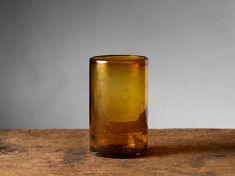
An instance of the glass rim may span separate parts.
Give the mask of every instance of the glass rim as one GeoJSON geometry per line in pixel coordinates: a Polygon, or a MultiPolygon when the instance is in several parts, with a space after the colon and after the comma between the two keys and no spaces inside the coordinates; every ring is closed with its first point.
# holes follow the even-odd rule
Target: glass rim
{"type": "Polygon", "coordinates": [[[145,61],[149,59],[145,56],[141,55],[137,55],[121,54],[113,54],[109,55],[102,55],[92,56],[90,59],[90,61],[145,61]]]}

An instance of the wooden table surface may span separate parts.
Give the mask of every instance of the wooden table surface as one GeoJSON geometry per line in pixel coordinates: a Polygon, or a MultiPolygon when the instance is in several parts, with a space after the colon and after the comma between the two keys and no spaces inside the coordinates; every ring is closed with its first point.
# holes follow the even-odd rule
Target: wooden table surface
{"type": "Polygon", "coordinates": [[[145,176],[152,175],[162,175],[173,176],[177,175],[198,176],[235,176],[235,130],[223,129],[177,129],[149,130],[149,147],[146,155],[135,159],[114,159],[98,157],[93,155],[89,152],[89,134],[88,130],[73,129],[69,130],[41,130],[22,129],[18,130],[0,130],[0,176],[31,175],[43,175],[47,176],[52,175],[64,175],[68,176],[73,175],[96,175],[100,176],[111,175],[119,175],[123,176],[128,175],[141,175],[145,176]]]}

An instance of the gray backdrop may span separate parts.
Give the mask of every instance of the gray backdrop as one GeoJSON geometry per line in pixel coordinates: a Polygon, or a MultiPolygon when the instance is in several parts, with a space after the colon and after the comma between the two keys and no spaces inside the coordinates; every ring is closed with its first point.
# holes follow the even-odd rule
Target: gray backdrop
{"type": "Polygon", "coordinates": [[[235,27],[235,0],[151,0],[76,0],[59,0],[55,1],[49,0],[0,0],[0,128],[88,128],[88,61],[91,56],[105,54],[138,54],[147,56],[150,60],[149,76],[149,128],[166,128],[170,127],[177,128],[186,127],[235,128],[235,122],[235,27]]]}

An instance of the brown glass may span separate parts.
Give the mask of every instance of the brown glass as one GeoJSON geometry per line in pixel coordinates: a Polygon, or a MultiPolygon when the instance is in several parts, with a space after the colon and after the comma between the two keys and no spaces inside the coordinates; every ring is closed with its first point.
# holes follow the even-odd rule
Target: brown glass
{"type": "Polygon", "coordinates": [[[114,157],[135,157],[145,153],[147,146],[148,133],[147,120],[147,83],[148,79],[147,74],[147,68],[148,60],[145,56],[127,55],[108,55],[104,56],[98,56],[90,58],[90,136],[90,148],[91,152],[99,156],[114,157]]]}

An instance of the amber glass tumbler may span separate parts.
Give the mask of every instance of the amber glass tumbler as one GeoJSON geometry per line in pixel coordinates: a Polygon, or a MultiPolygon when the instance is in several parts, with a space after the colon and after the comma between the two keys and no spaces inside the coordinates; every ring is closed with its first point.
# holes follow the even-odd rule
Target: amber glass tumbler
{"type": "Polygon", "coordinates": [[[148,59],[144,56],[128,55],[107,55],[103,56],[95,56],[90,59],[90,136],[90,148],[91,152],[99,156],[114,157],[135,157],[145,153],[147,146],[148,133],[147,118],[147,91],[148,71],[147,67],[148,63],[148,59]]]}

